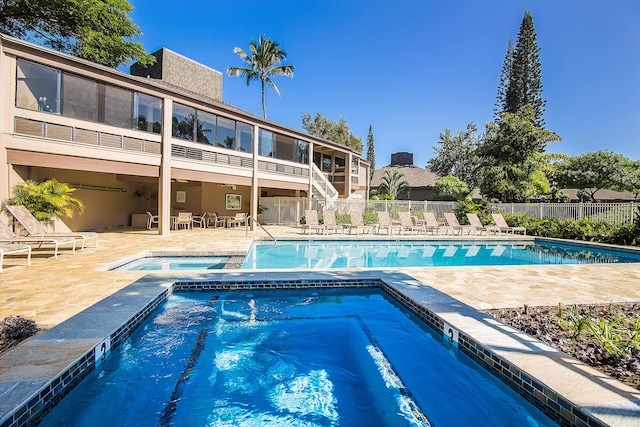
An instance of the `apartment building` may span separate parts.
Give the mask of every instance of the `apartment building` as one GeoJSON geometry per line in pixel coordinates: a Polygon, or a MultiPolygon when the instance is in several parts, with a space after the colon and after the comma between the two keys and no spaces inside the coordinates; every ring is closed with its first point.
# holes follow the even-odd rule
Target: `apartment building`
{"type": "Polygon", "coordinates": [[[222,100],[222,74],[167,49],[156,51],[157,64],[147,69],[133,64],[128,74],[0,34],[0,157],[0,200],[7,200],[16,184],[28,179],[39,181],[54,178],[77,189],[74,195],[85,203],[85,213],[64,221],[73,230],[97,230],[130,225],[133,219],[150,210],[160,216],[159,234],[170,233],[170,214],[180,211],[198,213],[215,211],[222,215],[232,215],[240,211],[255,217],[261,197],[278,196],[332,198],[367,198],[369,164],[350,148],[278,124],[229,105],[222,100]]]}

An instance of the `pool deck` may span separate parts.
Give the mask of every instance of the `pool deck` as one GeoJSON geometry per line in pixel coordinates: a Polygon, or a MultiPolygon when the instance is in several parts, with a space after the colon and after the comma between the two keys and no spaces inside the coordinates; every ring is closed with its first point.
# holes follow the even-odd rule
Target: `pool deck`
{"type": "MultiPolygon", "coordinates": [[[[0,274],[0,318],[17,315],[33,319],[48,330],[146,275],[145,271],[127,271],[109,272],[96,270],[114,261],[146,251],[169,252],[178,250],[191,252],[217,254],[246,252],[254,238],[263,239],[268,236],[261,230],[246,233],[244,229],[200,229],[175,231],[169,236],[159,236],[156,231],[128,229],[100,233],[100,244],[98,248],[87,247],[73,255],[66,248],[60,251],[59,259],[53,259],[49,251],[35,250],[31,266],[27,267],[24,257],[4,257],[4,272],[0,274]]],[[[603,264],[597,265],[551,265],[543,266],[403,268],[398,271],[413,278],[412,287],[434,289],[477,309],[566,304],[603,303],[640,301],[640,270],[637,264],[603,264]]],[[[590,404],[610,402],[623,408],[629,416],[610,418],[610,425],[640,425],[640,406],[630,402],[640,400],[640,392],[600,379],[606,385],[601,389],[576,389],[576,380],[555,385],[556,392],[579,399],[588,397],[590,404]],[[621,393],[611,393],[619,387],[626,397],[620,402],[621,393]]],[[[301,230],[289,227],[267,226],[268,230],[278,239],[297,238],[308,238],[301,230]]],[[[458,314],[439,313],[444,317],[450,316],[452,323],[470,323],[462,329],[477,327],[475,319],[465,319],[458,314]]],[[[13,376],[11,364],[0,363],[0,379],[13,376]]],[[[530,361],[523,363],[535,371],[539,356],[530,356],[530,361]]],[[[350,236],[363,240],[385,238],[385,236],[350,236]]],[[[576,378],[576,366],[571,366],[567,378],[576,378]]],[[[315,239],[336,239],[335,235],[325,236],[311,235],[315,239]]],[[[583,374],[593,376],[594,372],[588,368],[583,374]]],[[[422,239],[425,237],[407,236],[406,239],[422,239]]],[[[542,377],[549,377],[549,373],[541,372],[542,377]]],[[[338,235],[337,239],[344,239],[348,236],[338,235]]]]}

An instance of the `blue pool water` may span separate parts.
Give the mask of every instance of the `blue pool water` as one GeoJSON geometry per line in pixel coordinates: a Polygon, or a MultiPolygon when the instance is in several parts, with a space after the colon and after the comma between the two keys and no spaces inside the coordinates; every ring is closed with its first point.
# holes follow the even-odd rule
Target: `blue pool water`
{"type": "Polygon", "coordinates": [[[230,257],[208,256],[201,257],[191,256],[167,256],[165,257],[146,257],[135,260],[112,269],[111,271],[121,271],[144,270],[154,271],[163,270],[190,270],[223,269],[230,257]]]}
{"type": "Polygon", "coordinates": [[[275,245],[271,242],[254,242],[249,251],[242,266],[243,269],[273,269],[278,268],[291,269],[366,268],[449,266],[464,266],[546,264],[617,263],[640,262],[640,254],[575,245],[543,242],[521,241],[500,242],[496,241],[415,241],[407,242],[379,241],[280,241],[275,245]]]}
{"type": "Polygon", "coordinates": [[[124,343],[115,350],[42,420],[42,426],[304,426],[547,426],[556,425],[514,392],[455,349],[445,346],[441,337],[400,307],[382,291],[371,289],[354,290],[290,291],[261,291],[230,293],[193,293],[173,295],[124,343]]]}

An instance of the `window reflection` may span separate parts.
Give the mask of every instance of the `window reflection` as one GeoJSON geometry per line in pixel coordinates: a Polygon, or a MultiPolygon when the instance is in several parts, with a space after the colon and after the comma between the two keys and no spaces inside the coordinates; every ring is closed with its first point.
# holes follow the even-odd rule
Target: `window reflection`
{"type": "Polygon", "coordinates": [[[161,112],[162,102],[160,98],[155,97],[148,95],[135,92],[134,95],[134,111],[133,115],[134,119],[134,129],[156,133],[161,133],[161,112]]]}
{"type": "Polygon", "coordinates": [[[196,109],[176,103],[173,104],[172,125],[172,136],[178,138],[194,141],[194,125],[196,114],[196,109]]]}
{"type": "Polygon", "coordinates": [[[247,124],[240,122],[236,122],[236,145],[234,148],[237,150],[249,153],[253,153],[253,127],[247,124]]]}
{"type": "Polygon", "coordinates": [[[235,149],[235,121],[233,120],[218,116],[217,119],[217,125],[216,144],[221,147],[231,149],[235,149]]]}
{"type": "Polygon", "coordinates": [[[297,143],[297,161],[300,163],[307,164],[309,160],[309,145],[310,145],[307,141],[298,140],[297,143]]]}
{"type": "Polygon", "coordinates": [[[82,77],[53,68],[18,58],[16,73],[16,107],[59,114],[67,117],[107,124],[108,125],[157,133],[161,133],[161,114],[162,102],[159,98],[82,77]]]}
{"type": "Polygon", "coordinates": [[[27,61],[19,58],[17,62],[16,106],[33,110],[55,113],[60,113],[60,86],[61,72],[56,69],[27,61]]]}
{"type": "Polygon", "coordinates": [[[197,142],[209,144],[213,145],[215,137],[215,130],[216,116],[213,114],[198,110],[197,113],[197,142]]]}
{"type": "Polygon", "coordinates": [[[322,161],[321,170],[324,172],[331,172],[331,155],[322,153],[322,161]]]}
{"type": "Polygon", "coordinates": [[[271,132],[260,128],[259,135],[259,150],[258,154],[262,156],[268,157],[272,157],[273,153],[273,138],[274,134],[271,132]]]}

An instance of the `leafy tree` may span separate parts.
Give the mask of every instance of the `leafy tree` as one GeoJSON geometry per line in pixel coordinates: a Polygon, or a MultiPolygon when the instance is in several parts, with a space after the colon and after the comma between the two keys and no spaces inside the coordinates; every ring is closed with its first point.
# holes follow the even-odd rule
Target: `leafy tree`
{"type": "Polygon", "coordinates": [[[456,177],[452,175],[448,175],[438,179],[435,183],[434,189],[436,193],[439,197],[445,196],[449,196],[452,200],[456,200],[465,196],[470,193],[469,187],[463,181],[456,177]]]}
{"type": "Polygon", "coordinates": [[[368,134],[367,139],[367,155],[366,160],[370,163],[369,178],[371,180],[375,171],[375,157],[374,136],[372,130],[372,126],[370,125],[368,134]]]}
{"type": "Polygon", "coordinates": [[[381,183],[378,188],[378,193],[382,195],[386,194],[390,196],[391,200],[396,200],[400,194],[408,194],[409,190],[409,185],[407,181],[403,179],[405,175],[396,171],[387,170],[381,179],[381,183]]]}
{"type": "Polygon", "coordinates": [[[626,169],[625,173],[624,182],[624,186],[627,191],[634,193],[635,201],[638,201],[640,194],[640,161],[630,161],[630,162],[626,169]]]}
{"type": "Polygon", "coordinates": [[[583,191],[590,201],[596,201],[595,195],[598,190],[603,189],[624,190],[630,181],[628,173],[632,170],[633,162],[623,155],[606,150],[602,151],[592,152],[577,156],[569,157],[558,166],[558,181],[560,186],[566,188],[576,188],[583,191]]]}
{"type": "Polygon", "coordinates": [[[82,201],[71,196],[75,189],[70,187],[65,183],[61,183],[54,179],[39,183],[31,180],[27,180],[17,185],[13,189],[13,195],[6,203],[10,205],[23,205],[39,220],[48,219],[55,215],[59,217],[63,216],[72,217],[74,209],[81,213],[84,208],[82,201]]]}
{"type": "MultiPolygon", "coordinates": [[[[546,102],[542,97],[541,65],[539,55],[540,48],[537,43],[537,37],[530,11],[525,11],[521,24],[511,62],[511,71],[507,72],[508,82],[504,96],[504,105],[501,112],[516,113],[528,104],[533,107],[535,125],[540,128],[545,127],[543,118],[546,102]]],[[[504,67],[509,65],[506,58],[504,67]]]]}
{"type": "Polygon", "coordinates": [[[477,130],[475,123],[468,123],[466,131],[458,131],[452,137],[451,132],[447,127],[441,135],[438,142],[439,146],[433,146],[435,156],[428,160],[426,168],[432,172],[442,177],[452,175],[460,179],[470,187],[474,187],[476,184],[475,172],[479,163],[479,159],[476,153],[476,149],[478,144],[478,139],[473,135],[477,130]]]}
{"type": "Polygon", "coordinates": [[[500,78],[500,82],[497,93],[496,106],[494,110],[494,117],[495,121],[499,121],[503,112],[505,112],[507,107],[506,100],[507,92],[511,79],[513,68],[514,46],[513,38],[510,38],[502,68],[500,78]]]}
{"type": "Polygon", "coordinates": [[[545,183],[538,171],[543,171],[537,156],[543,152],[548,142],[562,140],[557,134],[548,130],[539,128],[535,124],[535,115],[533,109],[530,105],[525,105],[517,114],[503,113],[502,118],[498,123],[493,122],[487,123],[484,140],[478,148],[477,153],[481,160],[480,168],[480,189],[484,195],[506,202],[522,201],[547,187],[549,182],[545,183]]]}
{"type": "Polygon", "coordinates": [[[294,65],[280,65],[282,61],[286,60],[286,52],[280,49],[280,45],[263,35],[260,35],[258,41],[250,40],[249,55],[242,49],[238,47],[234,47],[234,52],[239,56],[246,66],[246,68],[234,67],[227,68],[227,75],[246,78],[247,87],[253,79],[261,81],[261,94],[263,113],[263,117],[267,119],[265,97],[265,85],[271,86],[280,97],[280,93],[278,88],[271,78],[273,76],[287,76],[293,78],[294,65]]]}
{"type": "Polygon", "coordinates": [[[97,63],[111,67],[137,62],[143,65],[149,65],[156,61],[154,57],[146,54],[141,43],[132,41],[140,38],[142,30],[127,16],[134,8],[125,0],[3,0],[0,4],[0,32],[24,39],[97,63]]]}
{"type": "Polygon", "coordinates": [[[302,127],[310,134],[317,137],[332,141],[339,144],[349,147],[360,153],[362,152],[363,146],[362,139],[356,136],[350,132],[346,120],[342,117],[336,122],[324,117],[318,112],[312,120],[311,115],[304,113],[302,116],[302,127]]]}

